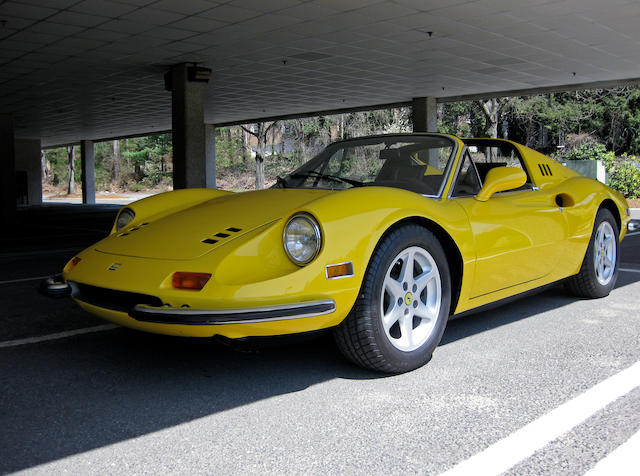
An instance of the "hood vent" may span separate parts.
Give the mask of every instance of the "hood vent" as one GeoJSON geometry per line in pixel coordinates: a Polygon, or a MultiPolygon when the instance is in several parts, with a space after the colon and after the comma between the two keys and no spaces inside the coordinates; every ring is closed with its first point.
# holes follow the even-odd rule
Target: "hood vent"
{"type": "Polygon", "coordinates": [[[227,237],[233,236],[231,234],[240,232],[243,229],[235,227],[229,227],[223,232],[219,232],[213,235],[213,237],[208,238],[201,240],[202,243],[209,244],[213,245],[222,239],[229,238],[227,237]]]}
{"type": "Polygon", "coordinates": [[[116,236],[121,237],[126,236],[133,232],[134,232],[145,226],[149,224],[148,222],[145,222],[130,229],[125,232],[120,233],[116,236]]]}

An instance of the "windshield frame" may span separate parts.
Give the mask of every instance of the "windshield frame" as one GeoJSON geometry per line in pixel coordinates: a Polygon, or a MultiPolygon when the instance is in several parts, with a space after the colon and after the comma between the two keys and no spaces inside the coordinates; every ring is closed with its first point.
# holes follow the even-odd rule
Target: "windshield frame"
{"type": "MultiPolygon", "coordinates": [[[[296,175],[303,175],[308,172],[315,171],[322,162],[328,160],[339,149],[344,149],[350,144],[357,143],[364,146],[369,145],[379,144],[387,141],[392,142],[402,142],[404,138],[408,143],[413,139],[432,137],[442,138],[450,141],[452,146],[450,154],[447,160],[447,164],[442,173],[443,177],[437,194],[426,194],[413,191],[413,192],[426,197],[433,198],[438,198],[442,197],[450,178],[452,170],[455,164],[459,147],[459,140],[454,136],[448,134],[432,133],[397,133],[393,134],[381,134],[351,138],[333,142],[326,146],[321,152],[281,179],[273,187],[282,187],[282,182],[286,182],[296,175]]],[[[411,191],[407,188],[388,186],[374,183],[366,186],[374,186],[394,188],[402,190],[411,191]]],[[[326,188],[314,187],[301,187],[286,185],[286,188],[315,189],[319,189],[326,190],[326,188]]],[[[346,189],[340,189],[335,191],[348,190],[355,187],[351,187],[346,189]]]]}

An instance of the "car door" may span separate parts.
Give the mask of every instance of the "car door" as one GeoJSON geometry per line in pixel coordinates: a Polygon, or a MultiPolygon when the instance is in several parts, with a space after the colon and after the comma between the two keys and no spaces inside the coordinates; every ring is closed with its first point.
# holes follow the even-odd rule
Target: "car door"
{"type": "MultiPolygon", "coordinates": [[[[567,224],[562,211],[555,203],[555,197],[541,190],[537,190],[530,184],[522,189],[494,194],[487,202],[478,201],[471,195],[475,195],[482,180],[469,154],[465,153],[464,160],[453,191],[452,199],[458,202],[467,214],[474,238],[476,253],[475,271],[471,291],[472,298],[507,289],[514,286],[543,278],[554,270],[562,252],[562,245],[567,236],[567,224]],[[474,173],[478,180],[477,185],[473,185],[474,173]]],[[[498,160],[498,166],[505,165],[498,160]]],[[[516,165],[511,161],[508,166],[516,165]]]]}

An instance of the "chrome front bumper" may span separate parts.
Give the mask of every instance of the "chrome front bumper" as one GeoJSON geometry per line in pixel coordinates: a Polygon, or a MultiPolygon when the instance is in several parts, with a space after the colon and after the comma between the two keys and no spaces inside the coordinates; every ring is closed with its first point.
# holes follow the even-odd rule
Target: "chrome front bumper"
{"type": "Polygon", "coordinates": [[[40,284],[39,289],[41,293],[49,297],[57,298],[58,297],[68,297],[71,293],[71,288],[63,279],[61,275],[52,276],[41,281],[40,284]]]}
{"type": "Polygon", "coordinates": [[[40,291],[44,294],[51,297],[65,297],[71,295],[79,301],[99,307],[126,313],[131,317],[141,322],[168,324],[195,325],[218,325],[248,323],[255,323],[296,319],[319,316],[332,313],[336,310],[335,300],[320,300],[280,305],[233,309],[194,309],[189,307],[175,308],[164,306],[135,303],[142,301],[161,304],[161,300],[157,297],[96,287],[70,281],[66,283],[61,276],[54,276],[42,281],[40,285],[40,291]],[[92,294],[87,291],[95,290],[92,294]]]}
{"type": "Polygon", "coordinates": [[[129,316],[139,321],[144,322],[167,324],[196,325],[217,325],[266,322],[305,318],[323,315],[334,312],[336,308],[335,300],[319,300],[292,304],[241,309],[226,309],[222,310],[181,308],[157,307],[139,304],[128,312],[129,316]]]}

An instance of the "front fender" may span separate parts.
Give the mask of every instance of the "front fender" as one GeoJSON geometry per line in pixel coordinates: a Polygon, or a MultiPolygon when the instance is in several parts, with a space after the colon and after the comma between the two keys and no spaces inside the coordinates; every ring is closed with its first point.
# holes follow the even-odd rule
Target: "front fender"
{"type": "Polygon", "coordinates": [[[376,248],[388,230],[402,221],[432,222],[439,226],[451,239],[460,253],[464,269],[461,288],[468,286],[475,257],[474,241],[465,212],[455,201],[433,199],[408,191],[383,187],[367,187],[351,189],[324,197],[308,204],[302,211],[309,213],[317,218],[322,228],[324,239],[323,248],[317,259],[325,265],[352,261],[354,266],[354,275],[360,284],[370,260],[376,248]]]}
{"type": "MultiPolygon", "coordinates": [[[[132,227],[148,220],[154,220],[161,217],[166,216],[202,203],[234,192],[215,189],[197,188],[192,189],[184,189],[161,193],[130,203],[121,209],[119,213],[125,208],[133,210],[135,214],[134,220],[127,225],[132,227]]],[[[116,233],[115,221],[110,234],[116,233]]]]}

